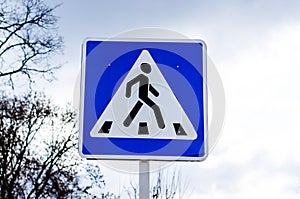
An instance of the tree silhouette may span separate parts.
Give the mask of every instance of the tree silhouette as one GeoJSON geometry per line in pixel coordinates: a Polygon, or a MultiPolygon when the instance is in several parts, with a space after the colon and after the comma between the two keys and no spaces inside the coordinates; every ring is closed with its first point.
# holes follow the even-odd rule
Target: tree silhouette
{"type": "Polygon", "coordinates": [[[39,74],[44,78],[51,81],[53,77],[53,70],[60,66],[51,66],[49,63],[49,59],[53,54],[61,52],[63,46],[62,37],[57,34],[57,18],[53,13],[58,6],[50,7],[45,4],[42,0],[15,0],[11,1],[5,0],[0,0],[0,76],[2,81],[9,84],[13,88],[16,77],[21,77],[25,76],[30,83],[34,81],[33,75],[39,74]]]}
{"type": "MultiPolygon", "coordinates": [[[[151,199],[173,199],[178,198],[182,199],[184,198],[188,198],[190,194],[188,186],[189,186],[188,182],[187,180],[182,178],[181,173],[180,171],[176,170],[172,170],[171,174],[167,171],[158,170],[156,180],[152,186],[151,184],[151,190],[149,190],[151,199]]],[[[130,199],[137,199],[139,195],[138,190],[138,185],[132,181],[130,181],[130,187],[126,186],[125,188],[126,196],[130,199]]]]}
{"type": "Polygon", "coordinates": [[[35,93],[19,97],[9,98],[3,95],[1,96],[0,105],[0,198],[114,198],[113,194],[106,193],[96,194],[90,192],[94,185],[101,189],[104,185],[103,176],[101,175],[99,167],[91,165],[85,166],[81,159],[77,155],[77,138],[78,131],[76,126],[77,122],[75,113],[67,108],[63,110],[53,105],[44,95],[35,93]],[[89,183],[84,183],[78,172],[85,170],[87,174],[96,169],[97,171],[93,177],[89,179],[89,183]]]}
{"type": "MultiPolygon", "coordinates": [[[[69,108],[63,109],[52,104],[43,94],[37,93],[28,94],[22,97],[8,97],[4,92],[0,93],[0,198],[101,198],[105,199],[116,198],[113,194],[102,192],[105,184],[98,165],[94,164],[86,164],[78,155],[77,147],[78,133],[76,114],[69,108]],[[93,170],[98,172],[91,177],[93,170]]],[[[53,72],[60,66],[51,64],[50,60],[53,56],[62,52],[63,46],[62,37],[57,34],[57,21],[58,17],[53,14],[58,5],[51,7],[42,0],[0,0],[0,85],[9,86],[14,89],[17,82],[24,84],[24,78],[29,85],[41,78],[48,80],[54,79],[53,72]]]]}

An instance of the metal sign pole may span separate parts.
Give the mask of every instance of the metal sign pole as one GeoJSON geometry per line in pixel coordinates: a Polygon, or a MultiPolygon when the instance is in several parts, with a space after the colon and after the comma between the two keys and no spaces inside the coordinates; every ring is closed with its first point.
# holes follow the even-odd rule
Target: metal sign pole
{"type": "Polygon", "coordinates": [[[150,193],[149,195],[150,189],[150,185],[149,168],[149,161],[147,160],[140,160],[139,163],[139,199],[150,199],[150,193]]]}

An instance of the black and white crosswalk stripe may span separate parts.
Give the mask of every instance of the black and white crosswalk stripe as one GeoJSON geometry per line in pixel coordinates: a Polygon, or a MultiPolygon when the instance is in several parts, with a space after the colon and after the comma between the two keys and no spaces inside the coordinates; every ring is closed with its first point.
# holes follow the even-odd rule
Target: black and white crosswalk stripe
{"type": "MultiPolygon", "coordinates": [[[[173,123],[174,131],[177,136],[187,136],[187,134],[181,124],[182,123],[173,123]]],[[[138,135],[149,135],[149,128],[148,130],[147,122],[139,122],[138,133],[138,135]]],[[[99,133],[109,134],[111,128],[113,123],[112,121],[105,121],[100,130],[99,129],[99,133]]]]}
{"type": "Polygon", "coordinates": [[[100,130],[99,129],[99,133],[103,133],[108,134],[109,133],[113,122],[111,121],[105,121],[100,130]]]}
{"type": "Polygon", "coordinates": [[[139,135],[148,135],[149,134],[148,125],[147,127],[147,122],[139,122],[138,136],[139,135]]]}

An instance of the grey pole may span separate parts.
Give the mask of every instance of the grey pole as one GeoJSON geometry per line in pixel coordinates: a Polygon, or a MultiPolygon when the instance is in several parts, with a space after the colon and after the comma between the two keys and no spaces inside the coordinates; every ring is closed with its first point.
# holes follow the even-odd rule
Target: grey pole
{"type": "Polygon", "coordinates": [[[149,168],[149,161],[147,160],[140,160],[139,163],[139,199],[150,199],[150,185],[149,168]]]}

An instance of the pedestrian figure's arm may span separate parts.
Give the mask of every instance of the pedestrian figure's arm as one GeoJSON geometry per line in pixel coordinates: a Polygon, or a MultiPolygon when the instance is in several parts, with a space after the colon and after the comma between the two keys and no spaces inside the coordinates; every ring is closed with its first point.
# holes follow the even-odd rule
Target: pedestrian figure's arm
{"type": "Polygon", "coordinates": [[[159,93],[150,83],[149,90],[155,97],[157,97],[159,96],[159,93]]]}
{"type": "Polygon", "coordinates": [[[131,95],[131,92],[132,86],[140,81],[140,79],[138,75],[137,77],[136,77],[129,81],[126,85],[126,91],[125,95],[128,99],[131,95]]]}

